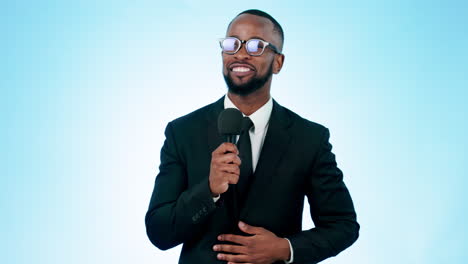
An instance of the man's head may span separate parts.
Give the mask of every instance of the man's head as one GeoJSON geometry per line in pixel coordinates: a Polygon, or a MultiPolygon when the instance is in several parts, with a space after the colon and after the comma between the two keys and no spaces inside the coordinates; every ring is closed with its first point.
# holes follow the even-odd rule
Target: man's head
{"type": "Polygon", "coordinates": [[[284,35],[282,28],[276,20],[268,14],[259,10],[246,10],[235,17],[229,25],[226,33],[226,37],[235,37],[243,43],[236,42],[236,46],[240,43],[240,47],[233,55],[232,52],[223,52],[223,74],[230,92],[239,95],[248,95],[262,89],[267,89],[269,93],[273,73],[278,74],[284,62],[284,56],[281,52],[283,47],[284,35]],[[247,43],[245,43],[252,39],[258,39],[247,43]],[[259,52],[251,52],[256,49],[259,52]],[[248,51],[246,45],[248,45],[248,51]]]}

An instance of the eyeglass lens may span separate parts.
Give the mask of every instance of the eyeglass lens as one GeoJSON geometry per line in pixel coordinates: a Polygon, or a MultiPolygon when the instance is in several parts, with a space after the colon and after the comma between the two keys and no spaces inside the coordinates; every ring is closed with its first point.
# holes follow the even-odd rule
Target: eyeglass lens
{"type": "Polygon", "coordinates": [[[223,51],[229,53],[236,53],[239,48],[240,44],[241,44],[239,40],[230,38],[227,38],[223,40],[222,45],[223,51]]]}
{"type": "MultiPolygon", "coordinates": [[[[251,55],[258,55],[262,54],[264,47],[264,43],[261,41],[257,39],[251,39],[246,42],[246,48],[247,52],[251,55]]],[[[222,41],[222,47],[224,52],[233,54],[237,52],[241,44],[241,41],[237,39],[233,38],[227,38],[222,41]]]]}

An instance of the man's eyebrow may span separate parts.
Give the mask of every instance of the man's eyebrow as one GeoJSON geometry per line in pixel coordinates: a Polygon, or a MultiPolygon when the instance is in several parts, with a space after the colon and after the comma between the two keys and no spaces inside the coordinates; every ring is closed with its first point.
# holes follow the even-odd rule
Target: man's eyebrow
{"type": "Polygon", "coordinates": [[[265,41],[267,41],[262,38],[258,36],[254,36],[251,38],[259,39],[265,41]]]}
{"type": "MultiPolygon", "coordinates": [[[[246,40],[253,39],[259,39],[265,41],[267,41],[261,37],[257,36],[253,36],[250,38],[246,40]]],[[[237,35],[231,35],[227,37],[235,37],[241,40],[243,40],[237,35]]]]}

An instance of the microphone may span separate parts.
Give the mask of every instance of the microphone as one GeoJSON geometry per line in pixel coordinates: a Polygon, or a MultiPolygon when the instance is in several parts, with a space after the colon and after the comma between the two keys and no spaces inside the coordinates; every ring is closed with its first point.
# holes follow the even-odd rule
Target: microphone
{"type": "MultiPolygon", "coordinates": [[[[236,144],[236,136],[241,134],[241,132],[243,115],[238,109],[234,108],[226,108],[219,114],[218,119],[218,130],[219,134],[223,135],[225,142],[236,144]]],[[[233,211],[230,213],[233,220],[232,227],[233,230],[237,230],[237,223],[239,219],[240,211],[237,199],[237,188],[235,184],[229,184],[229,188],[227,194],[231,198],[224,200],[232,206],[233,211]]]]}
{"type": "Polygon", "coordinates": [[[219,133],[225,137],[225,142],[236,144],[236,136],[241,133],[242,122],[243,116],[239,110],[235,108],[226,108],[219,114],[218,119],[218,129],[219,133]]]}

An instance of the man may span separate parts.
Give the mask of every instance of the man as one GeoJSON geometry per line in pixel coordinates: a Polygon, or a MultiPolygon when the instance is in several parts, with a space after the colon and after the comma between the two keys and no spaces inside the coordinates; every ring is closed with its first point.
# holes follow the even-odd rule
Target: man
{"type": "Polygon", "coordinates": [[[223,74],[228,87],[228,94],[216,102],[169,123],[165,131],[166,139],[161,151],[161,163],[146,219],[147,234],[154,245],[163,250],[183,244],[179,263],[316,263],[337,254],[349,246],[357,239],[359,227],[351,198],[336,163],[329,141],[329,130],[320,125],[306,120],[272,100],[270,93],[272,75],[280,72],[285,58],[282,52],[284,37],[282,28],[275,19],[263,11],[247,10],[235,17],[228,27],[225,39],[220,40],[223,62],[223,74]],[[224,142],[217,129],[218,114],[225,108],[236,108],[241,111],[248,126],[239,138],[239,148],[234,144],[224,142]],[[301,227],[304,196],[307,196],[315,228],[303,232],[301,227]]]}

